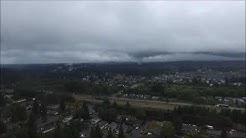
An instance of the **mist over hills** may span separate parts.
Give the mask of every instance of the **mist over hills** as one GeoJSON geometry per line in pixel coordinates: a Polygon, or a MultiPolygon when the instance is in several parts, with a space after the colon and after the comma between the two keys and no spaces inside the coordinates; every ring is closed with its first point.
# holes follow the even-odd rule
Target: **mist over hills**
{"type": "Polygon", "coordinates": [[[245,2],[241,1],[228,1],[224,2],[216,1],[209,1],[195,2],[193,1],[181,2],[158,1],[154,2],[141,1],[129,2],[98,2],[81,1],[61,2],[54,1],[50,2],[44,1],[13,2],[3,1],[1,5],[1,64],[58,63],[94,63],[117,62],[138,62],[136,63],[155,62],[184,61],[245,60],[245,2]]]}

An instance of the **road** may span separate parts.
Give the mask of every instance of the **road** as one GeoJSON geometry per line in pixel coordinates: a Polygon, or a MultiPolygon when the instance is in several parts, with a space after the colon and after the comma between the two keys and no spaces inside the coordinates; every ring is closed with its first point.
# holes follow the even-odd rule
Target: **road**
{"type": "MultiPolygon", "coordinates": [[[[123,98],[112,97],[108,97],[111,103],[115,101],[117,104],[121,105],[125,105],[127,101],[129,102],[131,106],[135,107],[146,108],[162,109],[166,109],[172,110],[176,107],[181,106],[194,106],[205,107],[214,109],[218,109],[218,110],[222,109],[221,107],[217,107],[209,105],[198,105],[189,103],[171,102],[158,101],[144,100],[135,99],[123,98]]],[[[103,100],[99,100],[94,98],[93,96],[87,95],[74,95],[75,99],[79,101],[86,101],[95,103],[99,103],[103,102],[103,100]]],[[[243,111],[245,111],[245,108],[228,107],[228,109],[235,109],[243,111]]]]}

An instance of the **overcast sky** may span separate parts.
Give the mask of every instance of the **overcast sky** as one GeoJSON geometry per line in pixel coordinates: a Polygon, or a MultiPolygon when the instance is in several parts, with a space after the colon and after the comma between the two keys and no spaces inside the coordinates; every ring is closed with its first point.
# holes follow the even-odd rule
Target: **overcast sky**
{"type": "Polygon", "coordinates": [[[121,1],[114,2],[110,1],[101,2],[97,1],[92,2],[86,1],[54,1],[50,2],[44,1],[24,1],[20,2],[14,1],[1,1],[1,63],[57,63],[100,62],[124,62],[131,61],[142,62],[165,61],[192,60],[235,60],[244,58],[245,44],[245,1],[202,1],[198,2],[190,1],[185,2],[177,1],[173,2],[167,1],[149,2],[143,1],[139,2],[121,1]]]}

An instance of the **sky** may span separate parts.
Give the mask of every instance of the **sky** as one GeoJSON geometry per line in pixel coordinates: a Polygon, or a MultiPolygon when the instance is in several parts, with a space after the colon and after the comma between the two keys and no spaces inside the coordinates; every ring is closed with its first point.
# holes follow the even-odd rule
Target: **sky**
{"type": "Polygon", "coordinates": [[[245,1],[154,1],[156,2],[145,1],[84,1],[1,1],[1,64],[44,63],[77,63],[100,62],[159,62],[189,60],[241,60],[245,58],[245,1]]]}

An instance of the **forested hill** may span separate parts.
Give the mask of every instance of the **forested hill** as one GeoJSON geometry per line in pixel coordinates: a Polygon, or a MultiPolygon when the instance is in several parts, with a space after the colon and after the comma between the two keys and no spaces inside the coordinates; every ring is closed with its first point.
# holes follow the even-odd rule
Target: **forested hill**
{"type": "Polygon", "coordinates": [[[115,74],[136,75],[146,76],[167,73],[181,72],[196,71],[199,69],[207,70],[210,69],[214,71],[245,71],[245,61],[179,61],[175,62],[163,62],[141,63],[126,62],[124,63],[88,63],[66,64],[67,63],[61,64],[15,64],[1,65],[1,72],[2,82],[6,82],[15,80],[19,80],[24,78],[41,79],[47,79],[58,78],[64,76],[67,78],[81,78],[81,75],[92,74],[101,75],[105,75],[105,73],[115,74]]]}

